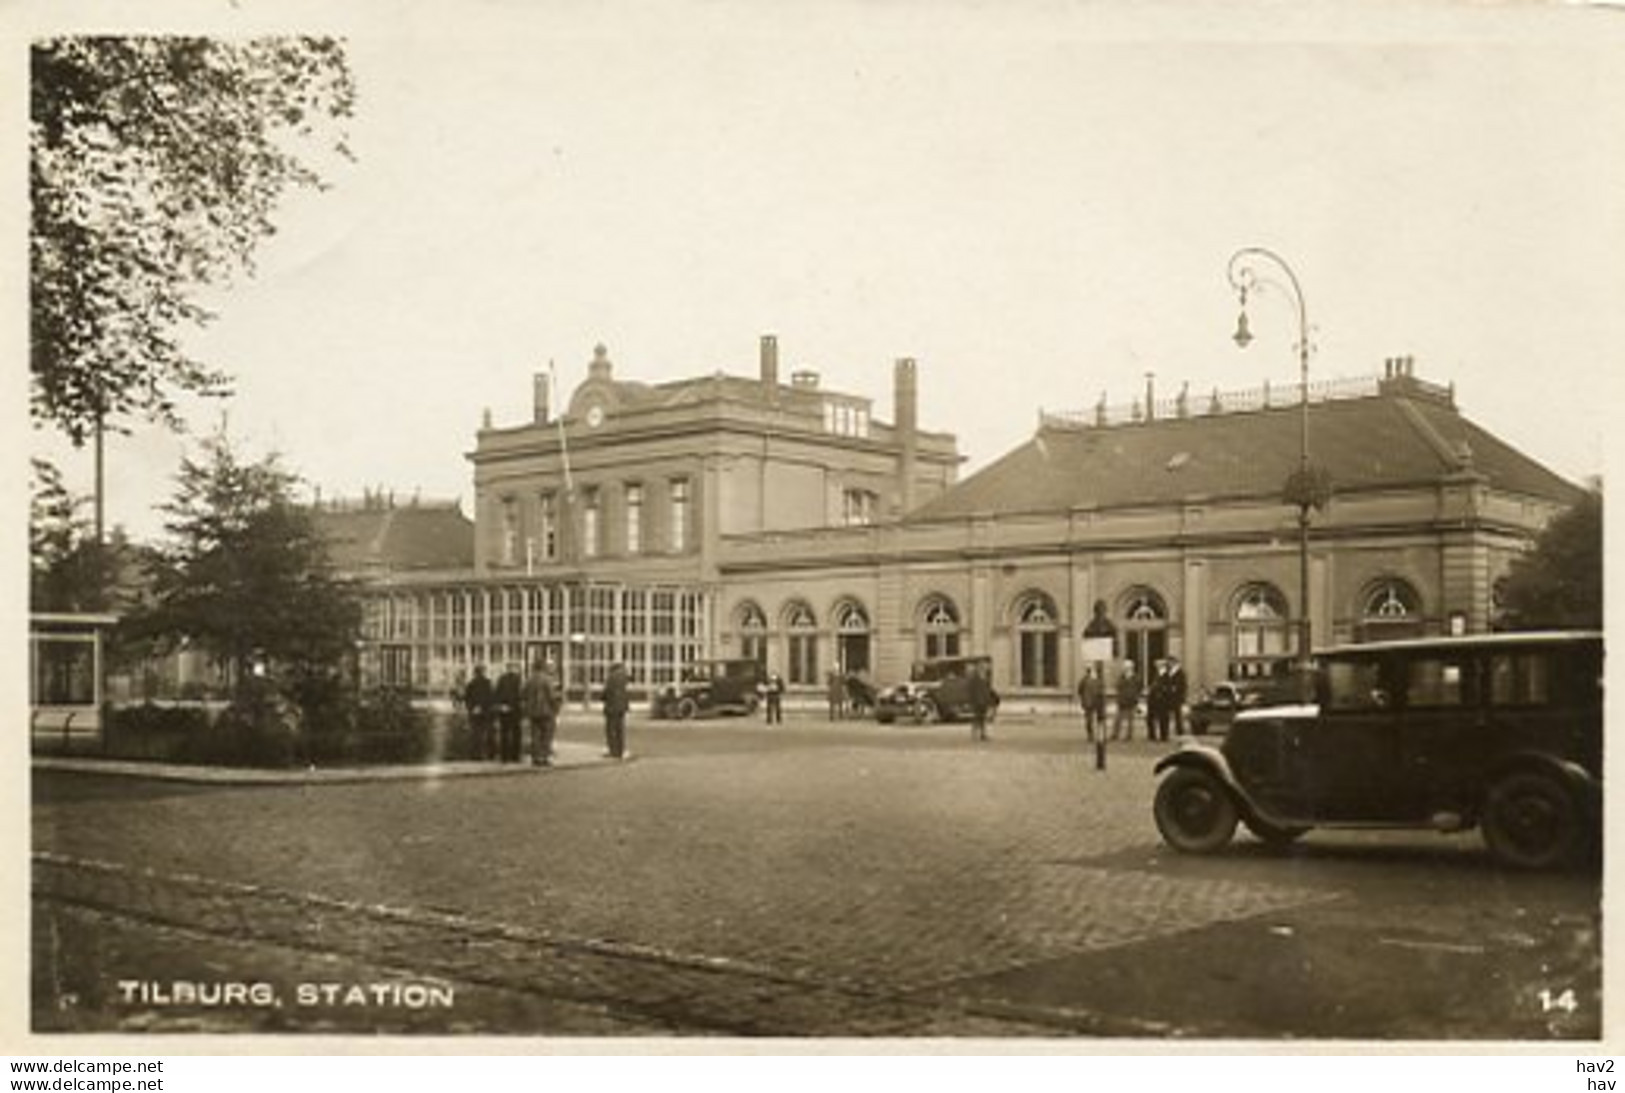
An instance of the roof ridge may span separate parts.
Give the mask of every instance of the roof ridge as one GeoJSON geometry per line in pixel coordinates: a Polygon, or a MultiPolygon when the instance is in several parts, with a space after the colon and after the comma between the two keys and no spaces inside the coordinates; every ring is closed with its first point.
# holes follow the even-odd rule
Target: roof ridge
{"type": "Polygon", "coordinates": [[[1457,451],[1439,432],[1416,405],[1409,399],[1402,396],[1394,396],[1393,401],[1407,419],[1440,459],[1445,469],[1455,468],[1460,463],[1457,451]]]}
{"type": "Polygon", "coordinates": [[[377,532],[369,545],[369,553],[375,556],[383,556],[383,545],[388,537],[394,521],[395,514],[398,510],[392,507],[384,510],[382,519],[377,532]]]}

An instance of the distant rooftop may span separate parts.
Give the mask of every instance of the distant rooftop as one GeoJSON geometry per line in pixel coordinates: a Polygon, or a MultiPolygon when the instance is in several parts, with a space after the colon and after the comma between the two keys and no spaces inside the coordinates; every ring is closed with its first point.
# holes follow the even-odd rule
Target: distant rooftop
{"type": "Polygon", "coordinates": [[[317,499],[311,507],[318,529],[328,542],[334,563],[341,571],[450,569],[472,567],[474,554],[474,526],[455,500],[423,500],[414,494],[409,500],[397,504],[393,491],[366,491],[360,499],[317,499]]]}

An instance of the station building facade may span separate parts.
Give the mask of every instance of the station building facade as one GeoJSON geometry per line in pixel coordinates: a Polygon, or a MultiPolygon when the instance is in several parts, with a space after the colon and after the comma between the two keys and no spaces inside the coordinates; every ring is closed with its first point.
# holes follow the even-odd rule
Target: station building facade
{"type": "Polygon", "coordinates": [[[996,687],[1020,709],[1066,705],[1082,667],[1082,631],[1098,615],[1111,625],[1119,664],[1179,656],[1194,684],[1272,673],[1294,655],[1297,625],[1307,605],[1314,643],[1491,628],[1495,582],[1551,517],[1575,502],[1583,491],[1482,429],[1458,411],[1454,389],[1418,379],[1410,360],[1389,360],[1373,378],[1311,386],[1306,411],[1296,388],[1186,396],[1042,416],[1033,438],[961,482],[955,437],[918,428],[916,363],[895,361],[893,422],[876,421],[867,398],[826,391],[805,371],[779,383],[776,341],[763,337],[757,378],[718,375],[651,386],[619,380],[601,347],[563,412],[555,415],[539,378],[529,422],[481,429],[471,458],[476,495],[471,557],[462,569],[378,571],[371,581],[367,665],[377,679],[429,691],[454,685],[472,665],[554,658],[576,694],[599,685],[610,661],[625,661],[636,687],[657,686],[700,657],[752,657],[783,673],[793,694],[819,694],[828,671],[864,671],[880,682],[906,677],[912,662],[939,655],[990,654],[996,687]],[[1297,510],[1283,501],[1283,482],[1298,465],[1305,412],[1314,464],[1330,475],[1334,500],[1311,524],[1309,604],[1299,603],[1297,510]]]}

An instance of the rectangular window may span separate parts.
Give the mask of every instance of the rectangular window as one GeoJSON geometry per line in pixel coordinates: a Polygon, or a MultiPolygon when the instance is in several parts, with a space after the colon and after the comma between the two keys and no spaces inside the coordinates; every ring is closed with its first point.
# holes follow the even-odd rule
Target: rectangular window
{"type": "Polygon", "coordinates": [[[873,524],[878,508],[878,494],[868,490],[847,488],[843,493],[843,523],[847,526],[861,526],[873,524]]]}
{"type": "Polygon", "coordinates": [[[516,500],[511,497],[502,498],[501,564],[505,566],[515,566],[518,552],[519,522],[516,500]]]}
{"type": "Polygon", "coordinates": [[[1544,705],[1550,703],[1551,683],[1551,665],[1548,656],[1536,653],[1509,653],[1493,656],[1490,665],[1490,701],[1495,706],[1521,706],[1544,705]]]}
{"type": "Polygon", "coordinates": [[[1331,661],[1324,668],[1326,706],[1332,710],[1363,711],[1384,707],[1392,700],[1382,686],[1380,662],[1374,659],[1350,661],[1331,661]]]}
{"type": "Polygon", "coordinates": [[[557,495],[550,491],[540,494],[538,501],[538,534],[540,559],[544,561],[555,561],[558,557],[557,495]]]}
{"type": "Polygon", "coordinates": [[[1021,685],[1025,687],[1052,687],[1058,685],[1058,647],[1057,636],[1054,631],[1022,631],[1020,635],[1020,651],[1021,655],[1020,674],[1021,685]]]}
{"type": "Polygon", "coordinates": [[[588,487],[583,490],[583,502],[582,525],[583,530],[582,555],[586,558],[595,558],[599,555],[600,513],[600,493],[597,487],[588,487]]]}
{"type": "Polygon", "coordinates": [[[626,524],[626,554],[639,554],[642,546],[642,513],[643,493],[641,484],[629,483],[625,488],[626,524]]]}
{"type": "Polygon", "coordinates": [[[1439,659],[1421,659],[1412,663],[1409,668],[1406,701],[1410,708],[1458,707],[1465,704],[1470,693],[1467,686],[1470,667],[1462,662],[1439,659]]]}
{"type": "Polygon", "coordinates": [[[97,700],[94,638],[88,635],[36,635],[31,645],[33,668],[31,679],[31,701],[35,706],[93,706],[97,700]]]}
{"type": "Polygon", "coordinates": [[[670,481],[670,518],[669,549],[671,553],[684,553],[688,548],[688,535],[690,500],[690,484],[687,478],[677,478],[670,481]]]}
{"type": "Polygon", "coordinates": [[[385,687],[406,689],[412,685],[412,651],[409,645],[383,645],[380,651],[380,684],[385,687]]]}
{"type": "Polygon", "coordinates": [[[817,643],[815,634],[791,634],[788,639],[788,682],[792,684],[811,685],[819,682],[818,673],[817,643]]]}

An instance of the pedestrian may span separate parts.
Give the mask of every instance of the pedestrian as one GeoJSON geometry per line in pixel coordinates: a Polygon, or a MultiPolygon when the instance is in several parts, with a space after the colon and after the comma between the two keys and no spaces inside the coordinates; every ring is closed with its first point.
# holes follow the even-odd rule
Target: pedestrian
{"type": "Polygon", "coordinates": [[[1168,662],[1168,711],[1172,717],[1176,734],[1183,737],[1186,733],[1185,720],[1185,706],[1188,696],[1188,679],[1177,657],[1169,657],[1168,662]]]}
{"type": "Polygon", "coordinates": [[[1117,686],[1116,715],[1111,736],[1112,740],[1132,741],[1134,720],[1141,694],[1141,684],[1136,675],[1134,663],[1130,660],[1123,663],[1117,686]]]}
{"type": "Polygon", "coordinates": [[[524,713],[530,727],[532,765],[550,766],[554,757],[554,740],[556,733],[559,698],[551,664],[538,659],[533,663],[531,672],[525,683],[523,698],[524,713]]]}
{"type": "Polygon", "coordinates": [[[519,762],[521,745],[522,693],[523,687],[516,663],[509,662],[495,683],[495,704],[499,730],[498,734],[496,758],[502,763],[519,762]]]}
{"type": "Polygon", "coordinates": [[[846,698],[845,682],[840,673],[832,670],[827,675],[826,685],[829,708],[829,720],[835,721],[844,719],[846,698]]]}
{"type": "Polygon", "coordinates": [[[475,664],[473,675],[464,688],[463,703],[467,713],[471,737],[471,758],[481,761],[490,759],[493,747],[493,721],[495,697],[493,686],[486,674],[483,664],[475,664]]]}
{"type": "Polygon", "coordinates": [[[982,742],[990,739],[987,730],[987,720],[989,712],[994,703],[994,695],[985,665],[979,663],[972,666],[970,675],[967,681],[966,698],[971,717],[972,741],[982,742]]]}
{"type": "Polygon", "coordinates": [[[776,672],[771,672],[768,676],[764,685],[765,705],[765,718],[767,724],[782,724],[782,698],[785,688],[784,679],[776,672]]]}
{"type": "Polygon", "coordinates": [[[1096,665],[1092,663],[1086,665],[1078,686],[1078,697],[1084,713],[1088,740],[1092,743],[1096,740],[1097,727],[1103,734],[1105,727],[1105,691],[1096,665]]]}
{"type": "Polygon", "coordinates": [[[605,721],[606,757],[622,760],[630,758],[630,753],[626,748],[626,718],[629,707],[628,683],[625,665],[619,661],[611,665],[602,693],[602,704],[605,721]]]}
{"type": "Polygon", "coordinates": [[[1168,713],[1167,708],[1167,690],[1168,686],[1166,662],[1159,660],[1154,663],[1146,683],[1145,695],[1147,710],[1147,739],[1154,742],[1166,739],[1168,713]]]}

